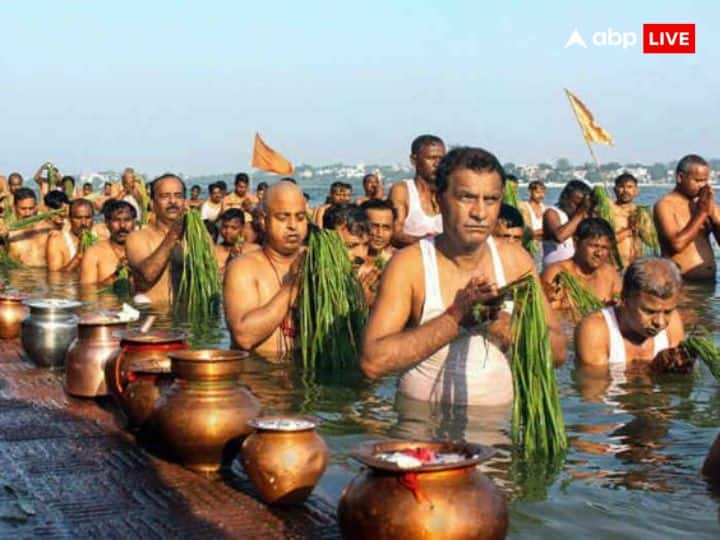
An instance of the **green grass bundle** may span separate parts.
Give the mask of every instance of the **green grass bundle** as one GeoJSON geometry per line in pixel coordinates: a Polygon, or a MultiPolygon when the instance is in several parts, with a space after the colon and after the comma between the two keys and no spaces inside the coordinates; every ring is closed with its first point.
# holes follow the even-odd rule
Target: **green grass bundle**
{"type": "Polygon", "coordinates": [[[302,278],[296,313],[303,364],[307,368],[342,369],[357,364],[363,331],[367,317],[367,306],[362,288],[354,271],[341,238],[335,230],[311,231],[308,240],[308,247],[302,271],[302,278]]]}
{"type": "Polygon", "coordinates": [[[24,265],[20,262],[10,256],[4,247],[3,249],[0,249],[0,271],[4,271],[18,269],[23,267],[24,265]]]}
{"type": "Polygon", "coordinates": [[[565,291],[572,311],[577,320],[605,306],[590,289],[589,286],[580,279],[567,272],[563,271],[558,274],[556,278],[561,286],[565,291]]]}
{"type": "Polygon", "coordinates": [[[523,229],[523,233],[522,242],[523,246],[530,254],[534,256],[538,251],[538,244],[535,240],[533,232],[529,227],[525,226],[523,229]]]}
{"type": "Polygon", "coordinates": [[[58,171],[56,167],[52,164],[48,162],[46,169],[46,179],[48,183],[50,189],[53,189],[57,187],[60,181],[60,176],[58,171]]]}
{"type": "Polygon", "coordinates": [[[129,297],[131,292],[130,270],[127,264],[122,264],[115,270],[115,280],[112,285],[101,289],[98,292],[102,294],[107,293],[115,294],[122,298],[129,297]]]}
{"type": "Polygon", "coordinates": [[[374,267],[382,271],[387,265],[389,261],[389,258],[388,258],[382,254],[380,254],[376,259],[374,262],[374,267]]]}
{"type": "Polygon", "coordinates": [[[657,256],[660,252],[660,246],[657,231],[655,227],[652,210],[649,206],[637,205],[634,215],[637,225],[639,237],[645,248],[645,256],[657,256]]]}
{"type": "MultiPolygon", "coordinates": [[[[567,439],[555,373],[548,326],[543,305],[543,292],[535,277],[530,275],[511,283],[500,289],[500,297],[511,297],[514,303],[511,325],[511,340],[510,361],[513,378],[514,396],[512,415],[512,439],[514,444],[521,445],[524,456],[546,458],[560,455],[567,447],[567,439]]],[[[483,306],[476,308],[476,317],[484,312],[483,306]]]]}
{"type": "Polygon", "coordinates": [[[98,236],[90,230],[86,229],[82,231],[79,241],[79,249],[82,254],[90,247],[95,244],[98,240],[98,236]]]}
{"type": "Polygon", "coordinates": [[[190,319],[199,319],[208,318],[217,311],[221,295],[220,273],[212,242],[198,210],[190,210],[186,212],[185,231],[183,242],[183,270],[174,306],[176,312],[185,312],[190,319]]]}
{"type": "Polygon", "coordinates": [[[685,352],[688,356],[698,358],[704,362],[714,377],[720,381],[720,349],[716,344],[711,334],[706,329],[689,336],[679,344],[679,348],[685,352]]]}
{"type": "Polygon", "coordinates": [[[516,183],[512,182],[506,181],[504,186],[503,199],[503,203],[513,207],[519,210],[518,187],[516,183]]]}
{"type": "MultiPolygon", "coordinates": [[[[595,209],[598,216],[608,222],[613,230],[615,229],[614,221],[612,211],[612,202],[604,187],[598,185],[593,188],[592,197],[595,202],[595,209]]],[[[619,268],[623,268],[623,262],[619,250],[616,238],[612,238],[612,256],[616,264],[619,268]]]]}
{"type": "Polygon", "coordinates": [[[65,209],[58,209],[56,210],[42,212],[24,219],[17,219],[8,225],[9,230],[12,231],[20,230],[36,224],[53,216],[64,214],[65,209]]]}

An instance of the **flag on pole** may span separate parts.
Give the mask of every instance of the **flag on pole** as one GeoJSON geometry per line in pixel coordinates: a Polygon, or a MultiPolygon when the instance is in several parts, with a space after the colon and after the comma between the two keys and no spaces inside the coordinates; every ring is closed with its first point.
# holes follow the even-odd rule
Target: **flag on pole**
{"type": "Polygon", "coordinates": [[[613,144],[613,140],[610,134],[596,123],[592,114],[588,108],[569,90],[565,89],[567,95],[576,116],[577,120],[580,125],[586,143],[613,144]]]}
{"type": "Polygon", "coordinates": [[[255,138],[251,166],[269,172],[276,173],[282,175],[289,175],[294,172],[294,168],[290,161],[268,146],[262,139],[257,132],[255,138]]]}

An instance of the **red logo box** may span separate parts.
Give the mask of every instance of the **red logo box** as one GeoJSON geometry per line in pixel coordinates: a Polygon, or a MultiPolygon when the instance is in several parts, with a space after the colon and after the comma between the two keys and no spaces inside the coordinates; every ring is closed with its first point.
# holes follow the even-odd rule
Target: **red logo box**
{"type": "Polygon", "coordinates": [[[695,24],[643,24],[643,54],[694,54],[696,41],[695,24]]]}

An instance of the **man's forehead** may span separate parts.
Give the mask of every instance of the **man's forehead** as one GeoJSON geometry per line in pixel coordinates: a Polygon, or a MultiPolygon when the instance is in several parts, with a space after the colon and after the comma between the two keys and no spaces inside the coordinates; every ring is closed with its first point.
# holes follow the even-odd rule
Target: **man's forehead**
{"type": "Polygon", "coordinates": [[[451,175],[452,181],[452,185],[457,188],[462,188],[468,190],[482,192],[480,191],[502,189],[502,180],[499,174],[494,171],[477,171],[469,169],[460,169],[455,171],[451,175]]]}
{"type": "Polygon", "coordinates": [[[158,183],[154,187],[155,191],[159,193],[164,192],[182,192],[182,185],[177,179],[173,178],[165,178],[158,183]]]}

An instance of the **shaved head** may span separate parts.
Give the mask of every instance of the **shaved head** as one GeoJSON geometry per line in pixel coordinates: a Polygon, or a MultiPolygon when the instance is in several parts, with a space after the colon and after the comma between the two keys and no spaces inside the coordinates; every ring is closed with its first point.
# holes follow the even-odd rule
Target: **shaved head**
{"type": "Polygon", "coordinates": [[[265,193],[262,203],[262,209],[266,212],[278,204],[295,204],[299,202],[304,206],[307,204],[301,189],[294,183],[287,181],[281,181],[270,186],[265,193]]]}
{"type": "Polygon", "coordinates": [[[281,181],[270,186],[267,190],[263,199],[262,206],[265,227],[264,238],[265,245],[278,253],[288,256],[297,253],[307,235],[308,228],[307,213],[307,204],[301,189],[292,182],[281,181]]]}

